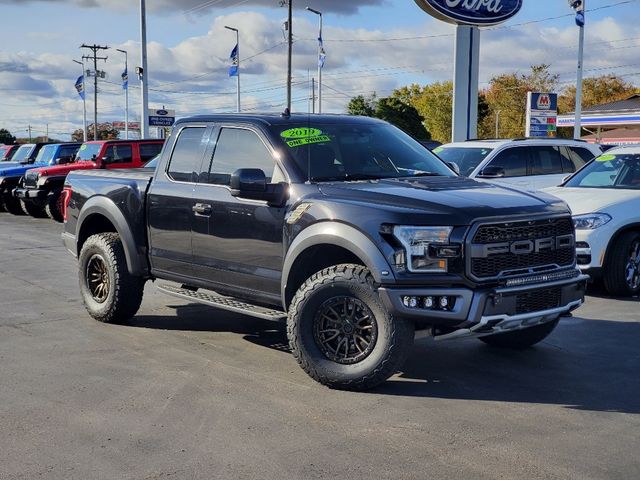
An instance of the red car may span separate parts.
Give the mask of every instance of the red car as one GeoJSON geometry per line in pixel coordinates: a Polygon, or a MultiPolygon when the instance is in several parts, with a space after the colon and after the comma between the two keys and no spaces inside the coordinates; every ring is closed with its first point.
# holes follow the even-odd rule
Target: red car
{"type": "Polygon", "coordinates": [[[141,168],[145,163],[161,152],[164,140],[155,139],[153,140],[120,140],[90,141],[83,144],[80,148],[73,162],[61,165],[36,168],[28,170],[23,179],[22,185],[14,190],[14,196],[27,202],[31,202],[45,209],[48,215],[56,221],[63,222],[60,200],[64,182],[68,173],[75,170],[85,170],[102,168],[107,169],[141,168]]]}
{"type": "Polygon", "coordinates": [[[1,145],[0,148],[0,162],[5,161],[10,161],[13,156],[19,147],[19,145],[1,145]]]}

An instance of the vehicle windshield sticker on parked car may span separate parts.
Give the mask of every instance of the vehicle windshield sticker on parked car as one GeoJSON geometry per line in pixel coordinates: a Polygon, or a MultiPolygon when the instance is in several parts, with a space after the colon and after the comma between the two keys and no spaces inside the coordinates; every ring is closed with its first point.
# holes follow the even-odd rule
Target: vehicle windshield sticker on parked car
{"type": "Polygon", "coordinates": [[[604,154],[606,155],[602,155],[596,158],[596,161],[601,162],[606,162],[611,161],[616,159],[616,156],[612,154],[604,154]]]}
{"type": "Polygon", "coordinates": [[[285,143],[292,148],[304,145],[319,143],[329,142],[332,140],[320,130],[315,128],[293,128],[281,132],[281,136],[285,139],[285,143]]]}

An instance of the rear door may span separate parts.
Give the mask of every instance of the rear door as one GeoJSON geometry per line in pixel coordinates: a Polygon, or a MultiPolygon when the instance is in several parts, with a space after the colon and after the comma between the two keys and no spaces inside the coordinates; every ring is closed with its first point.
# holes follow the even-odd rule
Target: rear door
{"type": "Polygon", "coordinates": [[[109,169],[126,168],[133,168],[137,165],[134,164],[134,157],[133,144],[129,143],[118,143],[114,144],[107,144],[102,155],[101,162],[104,162],[105,168],[109,169]]]}
{"type": "MultiPolygon", "coordinates": [[[[150,249],[149,253],[152,270],[178,278],[183,277],[190,279],[193,275],[192,260],[192,233],[193,195],[212,128],[204,124],[191,124],[181,128],[170,146],[169,160],[165,164],[162,171],[157,171],[149,189],[147,198],[148,226],[150,249]]],[[[139,221],[145,221],[141,214],[139,221]]]]}
{"type": "Polygon", "coordinates": [[[530,152],[530,172],[533,188],[538,190],[559,185],[567,174],[563,172],[563,162],[561,154],[561,147],[553,145],[534,145],[529,146],[530,152]]]}
{"type": "Polygon", "coordinates": [[[285,182],[283,171],[275,162],[272,148],[265,136],[257,129],[251,126],[220,125],[213,134],[210,162],[205,164],[196,189],[194,198],[193,231],[194,271],[198,279],[229,289],[244,297],[259,296],[268,297],[272,300],[279,297],[281,272],[283,257],[283,234],[285,209],[272,207],[263,201],[241,199],[231,196],[230,185],[231,174],[241,168],[258,168],[264,170],[268,183],[285,182]]]}

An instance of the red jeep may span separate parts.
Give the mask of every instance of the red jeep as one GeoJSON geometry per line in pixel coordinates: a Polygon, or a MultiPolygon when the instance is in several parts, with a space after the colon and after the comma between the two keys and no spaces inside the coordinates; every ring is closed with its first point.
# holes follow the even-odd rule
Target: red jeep
{"type": "Polygon", "coordinates": [[[152,140],[113,140],[85,142],[80,148],[73,162],[61,165],[42,167],[28,170],[24,176],[21,185],[14,190],[15,197],[44,207],[48,215],[53,219],[62,222],[62,211],[60,203],[61,194],[67,174],[72,171],[102,168],[111,169],[136,168],[141,167],[148,161],[160,153],[165,140],[156,139],[152,140]]]}

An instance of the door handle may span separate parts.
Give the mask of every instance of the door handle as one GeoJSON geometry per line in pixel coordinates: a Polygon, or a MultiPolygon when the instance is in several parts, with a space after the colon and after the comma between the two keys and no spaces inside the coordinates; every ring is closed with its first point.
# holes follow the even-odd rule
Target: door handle
{"type": "Polygon", "coordinates": [[[192,210],[195,214],[205,216],[210,216],[212,212],[212,208],[211,205],[207,204],[196,203],[192,208],[192,210]]]}

